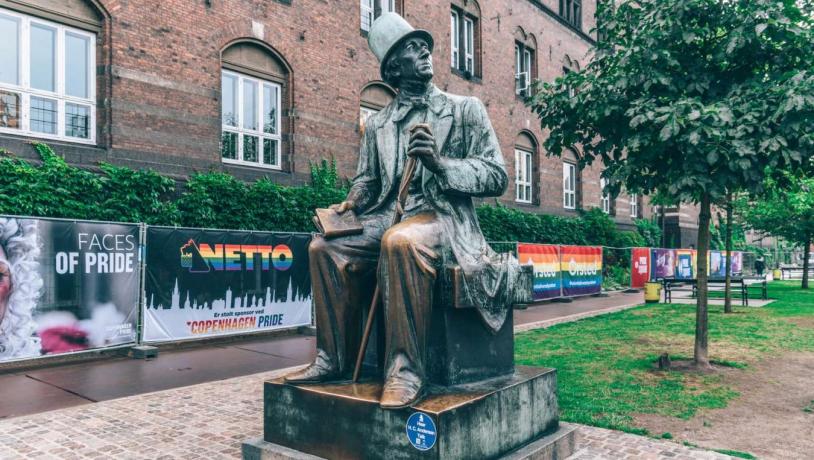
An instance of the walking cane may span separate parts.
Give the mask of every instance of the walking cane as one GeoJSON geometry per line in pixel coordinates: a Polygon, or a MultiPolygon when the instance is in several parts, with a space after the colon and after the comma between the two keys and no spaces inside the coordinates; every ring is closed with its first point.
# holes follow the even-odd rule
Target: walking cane
{"type": "MultiPolygon", "coordinates": [[[[356,383],[358,379],[371,331],[375,315],[378,307],[380,290],[377,282],[370,308],[354,370],[352,383],[356,383]]],[[[411,182],[417,165],[415,156],[408,157],[398,190],[396,211],[391,226],[399,223],[404,212],[403,209],[406,200],[410,182],[411,182]]],[[[411,133],[420,127],[427,126],[422,124],[417,124],[411,128],[411,133]]]]}

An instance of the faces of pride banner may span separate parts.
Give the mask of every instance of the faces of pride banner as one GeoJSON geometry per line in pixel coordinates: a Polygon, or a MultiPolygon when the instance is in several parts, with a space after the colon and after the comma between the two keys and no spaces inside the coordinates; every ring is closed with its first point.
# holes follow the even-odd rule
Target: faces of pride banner
{"type": "Polygon", "coordinates": [[[139,259],[139,225],[9,217],[0,216],[0,362],[95,349],[135,343],[140,280],[139,259]]]}
{"type": "Polygon", "coordinates": [[[593,294],[601,292],[602,272],[602,247],[544,245],[521,243],[517,246],[519,263],[526,265],[530,264],[534,266],[534,280],[533,297],[534,301],[549,299],[564,296],[577,296],[593,294]]]}

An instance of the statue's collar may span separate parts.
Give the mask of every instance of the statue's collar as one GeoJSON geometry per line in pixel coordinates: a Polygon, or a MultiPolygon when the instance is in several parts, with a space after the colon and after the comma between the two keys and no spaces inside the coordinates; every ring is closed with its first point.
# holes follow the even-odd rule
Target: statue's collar
{"type": "Polygon", "coordinates": [[[446,98],[442,92],[434,85],[431,84],[425,93],[419,96],[408,96],[400,91],[396,99],[396,107],[405,106],[411,106],[422,103],[426,105],[436,114],[440,114],[444,109],[446,102],[446,98]]]}

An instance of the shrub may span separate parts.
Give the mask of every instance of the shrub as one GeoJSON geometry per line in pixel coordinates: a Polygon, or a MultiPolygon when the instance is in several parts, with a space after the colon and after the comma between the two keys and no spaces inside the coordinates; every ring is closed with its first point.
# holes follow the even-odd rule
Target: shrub
{"type": "Polygon", "coordinates": [[[41,163],[37,165],[12,157],[3,158],[0,163],[0,213],[41,217],[48,217],[174,224],[178,217],[174,204],[169,199],[174,189],[174,181],[151,171],[135,170],[104,164],[100,165],[101,173],[95,173],[69,165],[46,144],[34,143],[34,147],[41,157],[41,163]]]}
{"type": "Polygon", "coordinates": [[[185,185],[183,193],[178,198],[175,180],[149,170],[137,170],[102,163],[97,173],[69,165],[46,144],[33,143],[42,161],[36,165],[3,152],[6,157],[0,160],[0,214],[127,222],[142,222],[155,225],[174,225],[191,227],[310,232],[314,229],[311,220],[314,208],[340,202],[347,195],[347,187],[338,180],[335,162],[324,161],[311,165],[311,184],[291,187],[278,185],[265,178],[249,185],[224,172],[211,172],[192,175],[185,185]]]}
{"type": "Polygon", "coordinates": [[[635,222],[638,234],[642,236],[644,242],[641,246],[654,247],[660,247],[662,238],[662,229],[653,221],[646,219],[636,219],[635,222]]]}

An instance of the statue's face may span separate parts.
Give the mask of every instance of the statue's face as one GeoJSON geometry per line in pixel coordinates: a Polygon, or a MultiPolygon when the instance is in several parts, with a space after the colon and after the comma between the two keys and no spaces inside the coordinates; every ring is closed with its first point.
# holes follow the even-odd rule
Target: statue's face
{"type": "Polygon", "coordinates": [[[7,259],[6,254],[1,244],[0,246],[0,323],[1,325],[6,315],[8,302],[12,288],[10,265],[7,259]]]}
{"type": "Polygon", "coordinates": [[[421,38],[414,37],[403,43],[399,52],[400,75],[401,81],[430,81],[433,76],[433,71],[432,56],[427,41],[421,38]]]}

